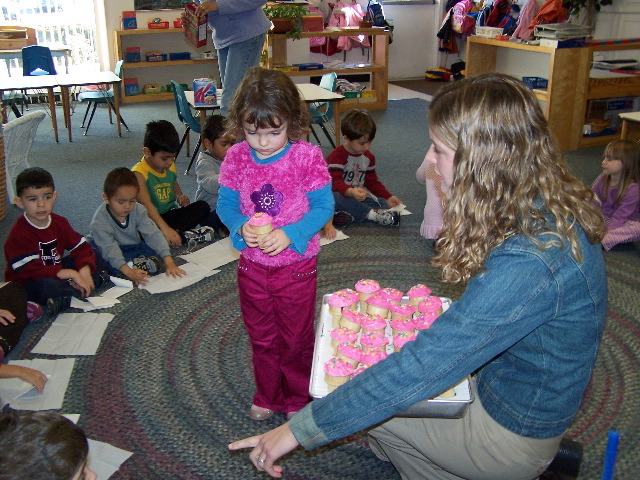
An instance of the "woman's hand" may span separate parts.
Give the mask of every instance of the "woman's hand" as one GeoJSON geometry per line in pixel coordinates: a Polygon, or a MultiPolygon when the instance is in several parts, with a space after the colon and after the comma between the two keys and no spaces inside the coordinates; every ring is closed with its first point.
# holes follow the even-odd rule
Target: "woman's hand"
{"type": "Polygon", "coordinates": [[[196,15],[200,17],[206,15],[211,12],[214,12],[218,10],[217,2],[215,1],[204,1],[200,3],[196,9],[196,15]]]}
{"type": "Polygon", "coordinates": [[[261,435],[247,438],[242,440],[231,443],[228,447],[231,450],[235,450],[249,448],[253,448],[249,455],[249,458],[258,471],[263,471],[272,477],[281,479],[283,470],[282,466],[278,465],[274,465],[274,462],[284,455],[295,449],[299,445],[287,422],[285,424],[261,435]]]}

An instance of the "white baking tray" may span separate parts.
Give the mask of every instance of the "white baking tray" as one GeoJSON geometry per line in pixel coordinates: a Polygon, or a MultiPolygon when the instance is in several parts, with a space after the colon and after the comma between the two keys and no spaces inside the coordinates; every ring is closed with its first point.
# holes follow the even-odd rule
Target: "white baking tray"
{"type": "MultiPolygon", "coordinates": [[[[470,387],[469,378],[467,377],[454,386],[455,396],[450,398],[437,397],[424,401],[418,402],[396,416],[410,417],[459,418],[463,417],[469,404],[474,400],[470,387]]],[[[328,299],[330,295],[324,295],[321,310],[320,320],[317,326],[310,386],[310,395],[314,398],[322,398],[329,393],[328,386],[324,380],[324,363],[330,359],[333,353],[331,345],[332,316],[329,312],[328,299]]],[[[448,308],[451,302],[448,298],[441,297],[444,311],[448,308]]],[[[390,343],[387,347],[388,354],[393,354],[393,347],[390,343]]],[[[391,329],[387,327],[387,335],[391,340],[391,329]]],[[[403,302],[409,301],[405,296],[403,302]]]]}

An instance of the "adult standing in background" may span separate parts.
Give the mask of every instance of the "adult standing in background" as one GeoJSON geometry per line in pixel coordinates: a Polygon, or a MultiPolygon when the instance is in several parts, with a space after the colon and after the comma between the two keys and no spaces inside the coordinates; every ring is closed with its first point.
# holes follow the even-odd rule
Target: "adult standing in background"
{"type": "Polygon", "coordinates": [[[194,0],[199,4],[196,11],[197,16],[207,15],[208,25],[212,32],[212,40],[217,51],[219,70],[223,90],[221,98],[221,114],[226,115],[230,103],[236,90],[246,71],[251,67],[259,65],[266,32],[271,28],[271,23],[263,12],[263,6],[267,0],[222,0],[208,1],[194,0]]]}

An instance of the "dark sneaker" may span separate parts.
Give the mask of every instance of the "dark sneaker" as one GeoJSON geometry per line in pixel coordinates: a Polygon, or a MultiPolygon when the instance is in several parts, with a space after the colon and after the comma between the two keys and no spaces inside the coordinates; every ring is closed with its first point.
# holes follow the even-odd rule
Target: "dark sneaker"
{"type": "Polygon", "coordinates": [[[161,263],[158,257],[152,256],[141,255],[134,258],[132,262],[134,267],[138,269],[146,271],[148,274],[152,275],[160,271],[161,267],[161,263]]]}
{"type": "Polygon", "coordinates": [[[400,225],[400,215],[397,211],[382,210],[377,211],[377,216],[376,223],[387,226],[392,226],[396,227],[400,225]]]}
{"type": "Polygon", "coordinates": [[[198,229],[194,229],[183,232],[184,235],[187,240],[189,247],[193,247],[199,243],[212,242],[215,240],[215,230],[211,227],[207,226],[203,226],[198,229]]]}
{"type": "Polygon", "coordinates": [[[67,309],[70,308],[71,300],[70,295],[65,297],[48,298],[47,301],[46,310],[47,318],[51,320],[55,319],[58,315],[58,314],[67,309]]]}
{"type": "Polygon", "coordinates": [[[354,220],[353,216],[347,212],[339,211],[334,214],[333,219],[333,224],[335,228],[345,228],[352,224],[354,220]]]}
{"type": "Polygon", "coordinates": [[[107,270],[103,270],[98,273],[98,274],[95,280],[94,281],[94,289],[98,289],[107,284],[110,280],[110,275],[108,271],[107,270]]]}

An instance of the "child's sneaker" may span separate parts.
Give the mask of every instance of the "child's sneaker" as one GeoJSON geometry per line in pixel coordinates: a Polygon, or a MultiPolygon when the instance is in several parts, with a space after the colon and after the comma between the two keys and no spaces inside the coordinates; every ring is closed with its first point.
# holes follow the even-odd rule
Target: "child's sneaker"
{"type": "Polygon", "coordinates": [[[335,228],[345,228],[352,224],[354,220],[353,216],[347,212],[339,211],[334,214],[333,219],[333,224],[335,228]]]}
{"type": "Polygon", "coordinates": [[[107,284],[110,280],[110,275],[108,271],[107,270],[103,270],[99,272],[97,277],[94,282],[94,289],[98,289],[102,287],[107,284]]]}
{"type": "Polygon", "coordinates": [[[378,209],[375,222],[381,224],[381,225],[398,227],[400,224],[400,215],[397,211],[383,210],[379,210],[378,209]]]}
{"type": "Polygon", "coordinates": [[[215,230],[211,227],[207,226],[203,226],[198,229],[194,229],[185,231],[183,233],[188,243],[189,247],[193,247],[199,243],[212,242],[215,238],[215,230]]]}
{"type": "Polygon", "coordinates": [[[69,308],[71,303],[71,296],[66,296],[62,297],[48,298],[47,301],[46,310],[47,318],[51,320],[55,319],[59,313],[69,308]]]}
{"type": "Polygon", "coordinates": [[[161,267],[161,263],[158,257],[152,256],[141,255],[134,258],[132,262],[134,267],[137,269],[146,271],[148,274],[152,275],[160,271],[161,267]]]}
{"type": "Polygon", "coordinates": [[[41,305],[35,302],[28,301],[26,306],[27,306],[26,313],[27,311],[27,318],[30,323],[39,319],[44,315],[44,311],[41,305]]]}

